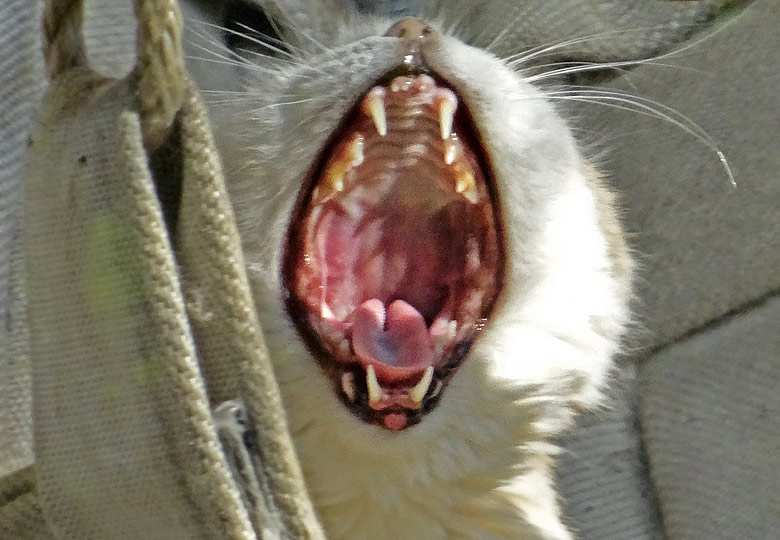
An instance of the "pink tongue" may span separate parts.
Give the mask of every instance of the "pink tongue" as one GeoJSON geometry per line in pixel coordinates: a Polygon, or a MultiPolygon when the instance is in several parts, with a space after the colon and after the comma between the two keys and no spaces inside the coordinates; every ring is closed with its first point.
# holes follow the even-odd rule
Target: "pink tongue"
{"type": "Polygon", "coordinates": [[[379,378],[392,381],[404,378],[426,369],[433,362],[433,348],[423,316],[410,304],[402,300],[395,300],[386,310],[383,302],[376,298],[363,302],[355,311],[355,317],[352,330],[352,345],[357,356],[366,364],[373,365],[379,378]]]}

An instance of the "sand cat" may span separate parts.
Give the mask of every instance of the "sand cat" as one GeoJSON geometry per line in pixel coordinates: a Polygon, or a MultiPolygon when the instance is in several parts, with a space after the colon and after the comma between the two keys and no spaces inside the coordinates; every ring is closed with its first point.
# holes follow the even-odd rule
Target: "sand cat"
{"type": "MultiPolygon", "coordinates": [[[[630,262],[609,192],[581,153],[567,125],[540,89],[494,55],[457,38],[453,28],[468,28],[469,11],[459,2],[425,3],[333,0],[264,0],[260,2],[206,3],[194,14],[219,26],[199,26],[223,60],[192,68],[202,87],[219,90],[211,96],[215,128],[236,210],[259,315],[276,368],[296,447],[319,515],[330,540],[572,539],[560,518],[551,472],[554,437],[568,426],[576,409],[597,404],[628,316],[630,262]]],[[[194,48],[190,56],[208,56],[194,48]]]]}

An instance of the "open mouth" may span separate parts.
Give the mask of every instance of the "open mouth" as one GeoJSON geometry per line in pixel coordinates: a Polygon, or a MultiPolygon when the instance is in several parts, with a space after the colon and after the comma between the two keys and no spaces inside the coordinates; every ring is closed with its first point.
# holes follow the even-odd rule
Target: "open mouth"
{"type": "Polygon", "coordinates": [[[419,422],[438,403],[448,383],[489,318],[502,284],[504,260],[500,218],[495,190],[485,156],[467,112],[453,89],[426,74],[406,74],[392,77],[368,90],[325,149],[302,190],[289,229],[282,267],[288,310],[305,341],[329,378],[338,396],[355,415],[366,421],[397,432],[419,422]]]}

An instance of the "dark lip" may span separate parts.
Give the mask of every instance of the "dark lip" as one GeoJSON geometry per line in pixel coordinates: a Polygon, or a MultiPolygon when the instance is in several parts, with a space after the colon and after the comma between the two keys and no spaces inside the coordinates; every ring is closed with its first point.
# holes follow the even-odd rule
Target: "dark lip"
{"type": "Polygon", "coordinates": [[[449,88],[457,96],[459,104],[454,123],[462,139],[469,145],[476,156],[485,179],[487,189],[492,202],[497,238],[502,261],[506,261],[506,245],[505,230],[499,195],[489,154],[482,142],[467,103],[455,86],[423,64],[400,64],[375,81],[361,92],[356,101],[318,153],[307,173],[297,196],[285,236],[286,242],[282,252],[281,280],[282,284],[282,296],[288,315],[308,350],[330,381],[334,391],[345,406],[356,416],[367,423],[384,427],[383,420],[387,413],[402,412],[408,417],[406,429],[421,422],[424,416],[433,410],[439,403],[450,381],[469,353],[500,301],[504,287],[505,264],[501,264],[496,276],[498,292],[488,311],[476,326],[471,338],[460,341],[441,365],[435,367],[433,381],[419,409],[414,410],[403,408],[397,410],[377,411],[369,407],[365,368],[358,362],[344,362],[336,360],[322,342],[308,320],[306,304],[292,293],[295,262],[295,254],[300,252],[302,239],[295,227],[333,148],[346,128],[359,112],[359,104],[369,90],[377,85],[386,86],[397,76],[428,75],[434,79],[437,85],[449,88]],[[356,393],[354,401],[350,400],[341,387],[341,376],[345,373],[353,373],[356,393]]]}

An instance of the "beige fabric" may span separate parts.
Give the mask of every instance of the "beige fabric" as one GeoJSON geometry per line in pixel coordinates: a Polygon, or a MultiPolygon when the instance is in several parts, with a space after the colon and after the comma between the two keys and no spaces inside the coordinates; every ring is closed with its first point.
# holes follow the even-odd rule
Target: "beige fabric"
{"type": "Polygon", "coordinates": [[[35,30],[39,27],[40,13],[39,6],[28,0],[11,0],[0,7],[0,118],[0,478],[31,464],[33,459],[32,444],[30,372],[26,354],[25,326],[21,313],[22,303],[20,242],[21,186],[19,180],[23,173],[23,164],[33,113],[34,106],[44,89],[42,64],[36,60],[40,49],[40,34],[35,30]]]}
{"type": "Polygon", "coordinates": [[[643,414],[651,471],[657,487],[664,522],[669,540],[777,540],[780,529],[780,331],[780,299],[774,298],[748,314],[728,320],[721,325],[686,341],[666,348],[644,367],[642,375],[643,414]]]}
{"type": "MultiPolygon", "coordinates": [[[[191,87],[181,118],[182,161],[183,165],[182,195],[175,245],[191,325],[198,349],[201,371],[208,385],[209,398],[213,407],[226,400],[241,398],[253,423],[252,446],[260,450],[264,479],[270,490],[271,508],[279,513],[291,538],[300,539],[323,538],[303,483],[302,475],[288,432],[278,387],[273,376],[273,370],[254,309],[232,211],[222,179],[222,169],[207,124],[207,119],[200,102],[191,87]]],[[[266,527],[256,512],[253,516],[256,531],[266,527]]]]}
{"type": "Polygon", "coordinates": [[[45,520],[35,489],[34,467],[27,467],[4,477],[0,483],[0,540],[55,540],[45,520]]]}
{"type": "Polygon", "coordinates": [[[603,165],[624,203],[624,223],[631,234],[640,269],[638,313],[641,345],[659,346],[780,288],[780,172],[777,135],[780,124],[780,95],[777,91],[780,62],[780,1],[756,0],[738,16],[727,19],[719,32],[677,57],[663,60],[672,67],[642,66],[611,86],[668,105],[694,120],[721,146],[735,173],[739,187],[733,190],[716,154],[682,129],[657,119],[597,105],[578,112],[578,124],[587,143],[603,156],[603,165]]]}
{"type": "Polygon", "coordinates": [[[40,118],[41,126],[31,149],[31,167],[25,202],[25,263],[34,393],[35,447],[41,494],[53,527],[66,538],[250,538],[248,523],[231,524],[241,507],[235,492],[216,488],[230,483],[226,465],[221,461],[206,402],[165,232],[147,168],[137,115],[132,112],[133,89],[125,83],[115,83],[82,73],[72,73],[54,82],[40,118]]]}
{"type": "Polygon", "coordinates": [[[773,443],[776,456],[780,437],[777,415],[758,419],[762,402],[770,409],[777,398],[780,351],[776,310],[773,324],[749,311],[780,288],[780,157],[777,140],[780,113],[779,3],[775,0],[757,0],[716,34],[679,56],[664,60],[682,67],[642,66],[610,85],[673,107],[700,123],[721,145],[737,175],[738,189],[732,190],[716,156],[687,133],[665,122],[597,105],[578,112],[578,125],[592,152],[603,156],[601,165],[619,192],[625,208],[623,214],[639,264],[638,326],[627,346],[643,368],[639,396],[647,408],[640,425],[631,394],[586,417],[564,442],[566,451],[559,470],[565,512],[582,533],[581,540],[630,539],[656,540],[649,526],[657,515],[668,540],[779,539],[780,468],[767,460],[773,443]],[[747,455],[743,441],[754,441],[768,452],[762,459],[747,455]],[[651,519],[647,524],[636,523],[643,499],[660,507],[645,510],[651,519]],[[734,322],[721,326],[712,322],[734,313],[734,322]],[[762,477],[752,493],[749,485],[759,469],[762,477]],[[637,447],[637,435],[646,439],[646,453],[637,447]],[[691,425],[683,422],[690,414],[696,418],[691,425]],[[661,346],[658,356],[646,351],[661,346]],[[643,463],[648,458],[649,480],[643,463]]]}
{"type": "MultiPolygon", "coordinates": [[[[623,61],[649,57],[686,38],[697,30],[697,26],[713,15],[715,9],[723,0],[713,2],[699,1],[672,2],[661,0],[503,0],[507,5],[505,11],[491,10],[480,27],[486,30],[473,37],[478,44],[490,47],[498,55],[511,55],[530,47],[544,48],[555,44],[556,49],[544,52],[543,61],[553,61],[557,58],[603,61],[623,61]],[[509,21],[516,22],[513,26],[506,26],[509,21]]],[[[482,17],[479,11],[472,16],[482,17]]]]}
{"type": "Polygon", "coordinates": [[[597,410],[583,414],[577,421],[576,427],[561,440],[562,449],[557,468],[557,486],[567,524],[576,535],[577,540],[657,540],[662,537],[662,526],[658,519],[653,491],[647,480],[640,428],[635,417],[635,393],[633,387],[633,370],[626,367],[610,389],[605,405],[597,410]]]}
{"type": "MultiPolygon", "coordinates": [[[[18,540],[40,537],[42,514],[59,539],[225,539],[322,538],[286,430],[279,396],[253,312],[238,240],[202,106],[191,87],[163,159],[147,159],[141,127],[158,113],[137,111],[140,83],[148,66],[142,63],[128,80],[108,80],[82,67],[86,60],[78,40],[78,17],[71,14],[71,26],[48,25],[58,51],[48,59],[54,75],[29,150],[24,212],[23,264],[28,317],[13,320],[30,326],[37,492],[26,488],[2,501],[2,532],[18,540]],[[274,494],[252,493],[253,497],[271,497],[280,528],[247,514],[221,449],[199,360],[207,366],[225,365],[232,380],[215,381],[213,394],[244,400],[253,423],[251,447],[261,449],[260,473],[274,494]],[[193,341],[176,263],[185,275],[186,288],[219,317],[197,327],[200,356],[193,341]],[[154,164],[158,189],[181,190],[181,221],[177,223],[174,207],[169,208],[167,231],[149,165],[154,164]],[[179,259],[175,261],[167,233],[175,230],[179,259]]],[[[168,89],[185,84],[175,69],[166,72],[168,89]]],[[[13,475],[3,480],[4,490],[17,484],[13,475]]]]}

